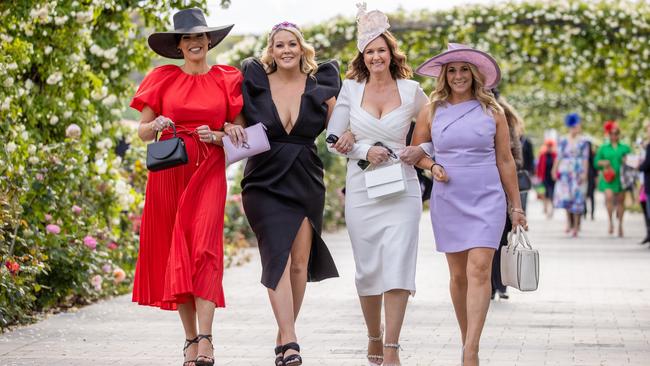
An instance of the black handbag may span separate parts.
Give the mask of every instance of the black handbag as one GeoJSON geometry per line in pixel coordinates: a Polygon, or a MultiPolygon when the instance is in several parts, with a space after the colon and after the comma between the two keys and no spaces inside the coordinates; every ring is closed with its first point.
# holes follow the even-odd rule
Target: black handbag
{"type": "Polygon", "coordinates": [[[517,173],[519,192],[525,192],[531,189],[532,187],[532,182],[530,177],[527,171],[525,170],[518,170],[517,173]]]}
{"type": "Polygon", "coordinates": [[[147,145],[147,151],[146,166],[149,171],[158,171],[174,167],[188,163],[188,158],[184,142],[181,138],[177,137],[176,129],[173,123],[169,125],[173,128],[174,137],[166,140],[159,141],[157,131],[154,142],[147,145]]]}

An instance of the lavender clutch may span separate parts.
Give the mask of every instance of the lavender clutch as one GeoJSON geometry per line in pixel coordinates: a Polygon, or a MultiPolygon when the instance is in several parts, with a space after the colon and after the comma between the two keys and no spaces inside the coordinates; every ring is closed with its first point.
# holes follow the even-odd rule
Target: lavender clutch
{"type": "Polygon", "coordinates": [[[245,128],[247,139],[248,140],[239,147],[236,147],[228,136],[222,139],[226,157],[226,164],[231,164],[238,161],[258,154],[270,150],[270,146],[266,131],[266,126],[260,122],[249,127],[245,128]]]}

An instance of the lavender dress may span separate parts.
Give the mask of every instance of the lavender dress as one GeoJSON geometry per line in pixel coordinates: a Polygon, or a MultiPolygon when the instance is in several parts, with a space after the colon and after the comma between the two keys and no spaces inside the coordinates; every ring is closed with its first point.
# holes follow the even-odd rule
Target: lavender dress
{"type": "Polygon", "coordinates": [[[432,124],[432,137],[436,162],[444,167],[450,179],[447,183],[434,181],[430,203],[431,217],[437,251],[450,253],[461,252],[476,247],[497,248],[505,225],[506,199],[496,164],[495,143],[496,123],[493,117],[485,113],[480,103],[476,99],[452,105],[447,104],[437,108],[432,124]]]}

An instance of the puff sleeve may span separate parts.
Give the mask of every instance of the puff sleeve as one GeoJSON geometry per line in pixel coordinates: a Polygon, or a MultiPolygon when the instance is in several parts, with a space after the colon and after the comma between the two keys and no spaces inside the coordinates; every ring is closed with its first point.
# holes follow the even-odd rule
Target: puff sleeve
{"type": "Polygon", "coordinates": [[[160,115],[162,108],[162,96],[168,83],[175,74],[177,67],[173,65],[166,65],[155,68],[147,75],[141,83],[135,95],[131,101],[130,106],[131,107],[141,112],[145,105],[151,108],[156,115],[160,115]]]}
{"type": "Polygon", "coordinates": [[[243,107],[242,85],[243,77],[239,69],[232,66],[224,65],[217,65],[222,74],[224,85],[224,91],[226,95],[227,103],[226,122],[232,122],[241,111],[243,107]]]}

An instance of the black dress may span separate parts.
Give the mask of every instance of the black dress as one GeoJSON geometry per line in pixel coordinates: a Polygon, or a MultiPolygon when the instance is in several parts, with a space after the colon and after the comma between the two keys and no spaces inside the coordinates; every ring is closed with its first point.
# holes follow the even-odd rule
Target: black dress
{"type": "Polygon", "coordinates": [[[241,184],[244,210],[258,241],[263,269],[261,283],[268,288],[275,289],[284,271],[295,238],[303,219],[307,217],[313,229],[313,238],[308,268],[308,281],[318,281],[339,275],[329,250],[320,236],[321,232],[325,197],[325,188],[323,180],[323,164],[318,156],[314,139],[325,129],[328,110],[326,100],[337,96],[341,85],[338,64],[334,61],[322,63],[313,77],[308,76],[297,119],[292,130],[287,133],[279,117],[272,99],[268,77],[260,61],[250,58],[241,63],[244,79],[242,90],[244,101],[243,114],[248,124],[263,123],[266,127],[271,147],[269,151],[248,159],[241,184]]]}

